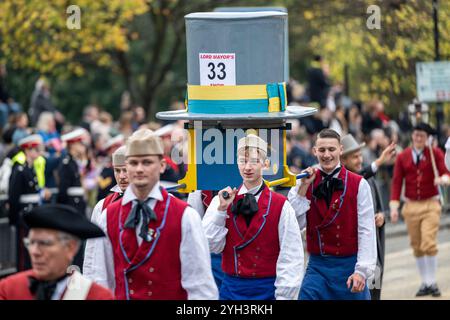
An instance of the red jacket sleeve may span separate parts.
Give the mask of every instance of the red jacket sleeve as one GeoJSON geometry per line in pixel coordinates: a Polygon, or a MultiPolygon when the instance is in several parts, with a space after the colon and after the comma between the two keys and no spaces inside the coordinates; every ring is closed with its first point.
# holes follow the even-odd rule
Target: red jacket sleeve
{"type": "Polygon", "coordinates": [[[391,188],[391,199],[389,200],[399,201],[403,183],[404,175],[403,160],[403,154],[405,153],[401,153],[397,156],[394,167],[394,171],[391,188]]]}

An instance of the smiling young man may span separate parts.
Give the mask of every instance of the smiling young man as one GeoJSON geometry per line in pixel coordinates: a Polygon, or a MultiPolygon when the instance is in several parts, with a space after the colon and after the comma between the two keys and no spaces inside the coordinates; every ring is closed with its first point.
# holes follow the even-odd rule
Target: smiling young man
{"type": "Polygon", "coordinates": [[[422,296],[431,295],[438,298],[441,294],[436,282],[437,258],[437,234],[439,229],[440,217],[442,208],[440,204],[437,185],[448,183],[450,173],[446,170],[443,152],[438,148],[432,148],[439,177],[435,176],[429,147],[427,145],[427,139],[435,132],[428,124],[420,123],[414,127],[412,134],[412,145],[399,154],[394,165],[394,173],[392,182],[390,207],[391,222],[396,223],[398,219],[400,199],[403,182],[405,182],[405,203],[402,209],[402,214],[406,223],[417,266],[421,277],[422,283],[415,296],[422,296]]]}
{"type": "Polygon", "coordinates": [[[98,278],[109,284],[114,283],[116,298],[121,300],[150,299],[158,300],[217,299],[217,288],[212,277],[209,250],[198,213],[184,202],[170,195],[160,185],[160,175],[165,169],[166,164],[163,158],[163,148],[160,138],[147,128],[137,131],[128,138],[126,145],[126,169],[130,184],[123,195],[122,199],[111,204],[106,209],[106,214],[102,214],[99,224],[109,237],[99,243],[97,250],[98,258],[96,264],[98,278]]]}
{"type": "MultiPolygon", "coordinates": [[[[99,224],[100,219],[102,214],[108,205],[122,198],[125,191],[129,184],[126,168],[125,157],[126,147],[122,146],[115,151],[112,155],[112,166],[113,166],[115,181],[118,183],[110,190],[111,192],[107,197],[99,201],[94,208],[91,217],[91,221],[94,223],[99,224]]],[[[83,270],[83,274],[87,277],[98,283],[107,287],[113,287],[113,283],[103,283],[101,278],[97,278],[96,271],[97,273],[97,264],[96,259],[99,257],[95,249],[97,242],[102,241],[99,239],[87,239],[84,255],[83,270]]]]}
{"type": "Polygon", "coordinates": [[[101,300],[105,299],[112,300],[113,296],[111,291],[96,284],[86,278],[76,271],[69,274],[71,264],[80,246],[80,239],[84,239],[105,236],[100,228],[88,221],[86,217],[78,212],[72,207],[60,204],[39,206],[24,215],[24,221],[30,229],[28,237],[24,239],[24,243],[28,250],[31,258],[32,269],[18,273],[0,281],[0,300],[101,300]]]}
{"type": "Polygon", "coordinates": [[[211,252],[216,253],[222,253],[222,267],[224,274],[220,289],[220,298],[224,300],[250,300],[297,299],[303,274],[303,248],[300,232],[294,211],[285,197],[270,190],[263,181],[263,170],[268,167],[267,150],[267,143],[256,135],[250,134],[238,141],[238,166],[243,182],[239,189],[228,187],[220,191],[218,196],[214,197],[209,206],[202,221],[211,252]],[[227,200],[221,194],[226,190],[230,196],[227,200]]]}
{"type": "Polygon", "coordinates": [[[366,280],[374,273],[377,258],[374,213],[370,188],[367,182],[360,176],[351,172],[341,165],[340,158],[343,151],[339,134],[329,129],[325,129],[318,133],[313,151],[319,162],[318,168],[309,167],[305,171],[309,173],[309,177],[298,180],[297,185],[291,189],[288,196],[289,200],[296,212],[301,230],[306,224],[307,248],[309,255],[309,261],[299,296],[301,300],[337,300],[341,299],[352,300],[370,299],[370,294],[366,285],[366,280]]]}

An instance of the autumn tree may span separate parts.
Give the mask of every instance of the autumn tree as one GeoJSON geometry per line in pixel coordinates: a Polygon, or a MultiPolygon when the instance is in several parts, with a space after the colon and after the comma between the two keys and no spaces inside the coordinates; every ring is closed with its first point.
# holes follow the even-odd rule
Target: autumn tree
{"type": "MultiPolygon", "coordinates": [[[[391,0],[379,1],[359,0],[350,2],[341,0],[328,5],[325,1],[316,1],[299,9],[296,1],[292,1],[291,17],[296,14],[298,23],[291,24],[291,39],[303,38],[307,49],[299,49],[294,42],[293,51],[310,53],[314,52],[323,54],[331,64],[331,75],[335,81],[343,81],[344,66],[348,65],[350,69],[351,96],[366,101],[377,96],[390,106],[393,114],[416,96],[415,62],[434,60],[432,1],[405,0],[391,0]],[[380,28],[369,28],[367,23],[371,14],[366,9],[375,4],[380,8],[380,28]],[[306,27],[308,36],[306,40],[303,32],[306,27]]],[[[450,47],[450,1],[440,1],[440,30],[442,59],[449,59],[450,47]]]]}

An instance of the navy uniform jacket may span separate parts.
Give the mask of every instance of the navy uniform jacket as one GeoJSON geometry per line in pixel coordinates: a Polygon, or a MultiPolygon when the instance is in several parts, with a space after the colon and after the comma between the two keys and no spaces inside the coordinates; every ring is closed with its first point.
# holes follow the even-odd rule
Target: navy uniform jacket
{"type": "Polygon", "coordinates": [[[59,184],[59,191],[57,199],[57,203],[65,204],[73,206],[81,213],[85,214],[86,207],[86,203],[84,199],[84,193],[82,187],[81,181],[81,177],[78,165],[69,153],[62,160],[58,168],[59,184]]]}
{"type": "Polygon", "coordinates": [[[30,209],[39,203],[32,198],[38,198],[40,189],[39,188],[37,178],[33,167],[29,167],[27,163],[23,164],[24,165],[17,163],[13,166],[9,182],[8,198],[9,206],[9,218],[10,224],[21,224],[21,212],[25,209],[30,209]]]}

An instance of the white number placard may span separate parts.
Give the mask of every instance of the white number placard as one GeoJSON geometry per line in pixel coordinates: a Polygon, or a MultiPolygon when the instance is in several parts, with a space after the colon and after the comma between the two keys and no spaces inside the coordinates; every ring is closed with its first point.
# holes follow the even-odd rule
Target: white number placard
{"type": "Polygon", "coordinates": [[[236,85],[235,64],[235,53],[199,53],[200,79],[200,84],[203,85],[217,86],[232,85],[236,85]]]}

